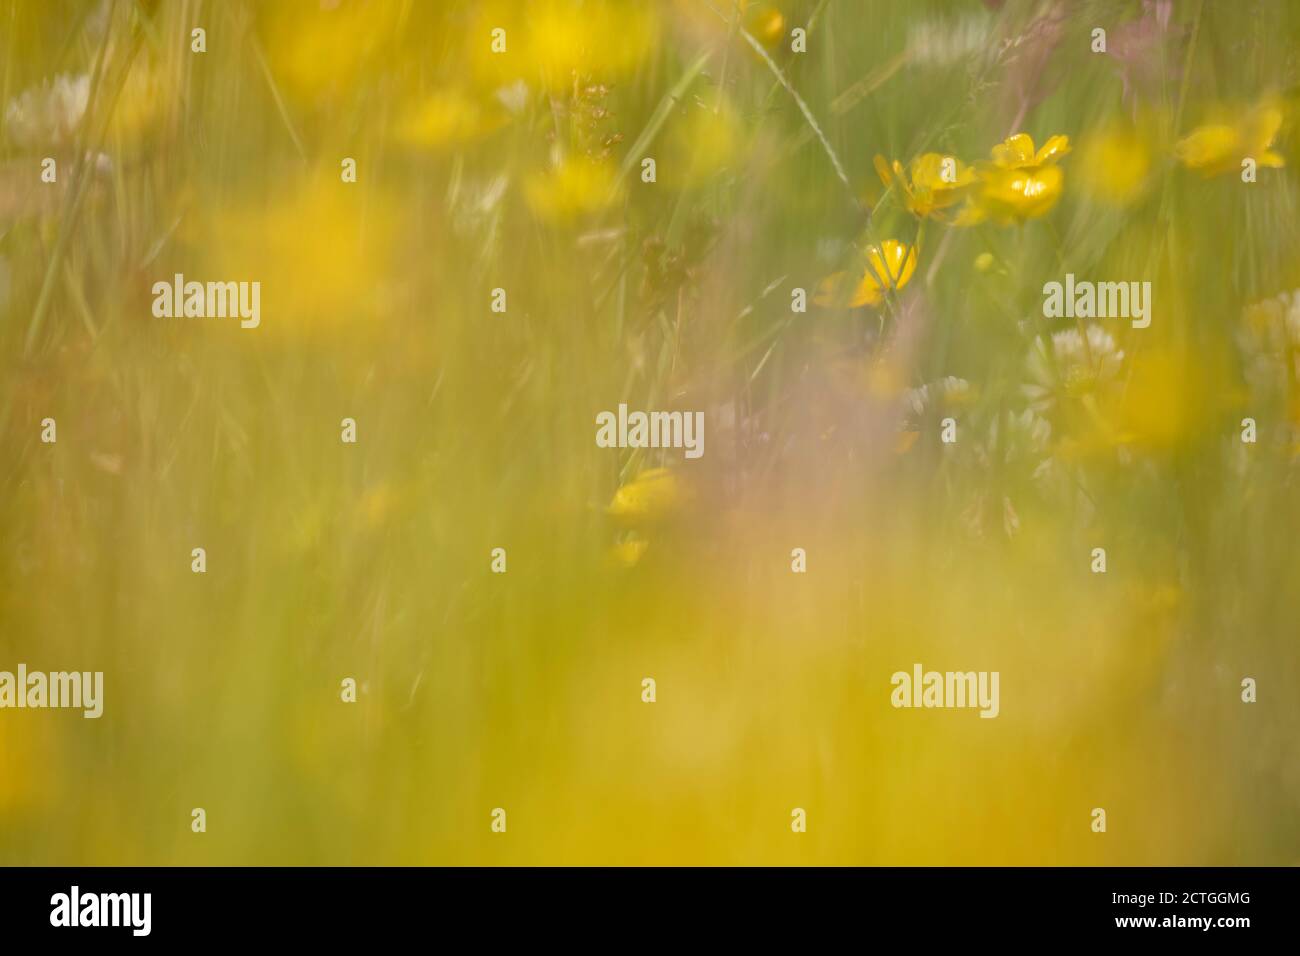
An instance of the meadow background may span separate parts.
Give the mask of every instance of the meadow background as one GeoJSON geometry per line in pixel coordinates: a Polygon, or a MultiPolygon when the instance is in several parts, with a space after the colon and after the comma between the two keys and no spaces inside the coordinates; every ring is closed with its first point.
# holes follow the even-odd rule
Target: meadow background
{"type": "Polygon", "coordinates": [[[1300,254],[1294,126],[1300,70],[1300,6],[1283,2],[609,1],[283,2],[0,0],[0,669],[104,670],[106,712],[0,711],[0,864],[702,863],[713,864],[1295,864],[1300,853],[1299,472],[1300,254]],[[1069,272],[1082,279],[1153,282],[1152,326],[1042,319],[1042,285],[1069,272]],[[938,670],[1000,670],[1001,716],[891,708],[889,676],[917,662],[938,670]],[[594,415],[617,406],[705,411],[705,455],[596,448],[594,415]],[[180,271],[189,279],[262,282],[261,328],[221,319],[154,319],[150,287],[180,271]],[[998,165],[993,148],[1019,132],[1069,148],[998,165]],[[911,166],[927,152],[962,161],[959,194],[911,166]],[[871,283],[870,246],[912,250],[911,268],[871,283]],[[1264,155],[1254,184],[1239,177],[1244,153],[1264,155]],[[357,704],[339,701],[343,677],[362,686],[357,704]],[[1258,680],[1259,703],[1240,702],[1242,678],[1258,680]],[[1107,574],[1090,572],[1092,548],[1107,548],[1107,574]],[[45,156],[58,159],[58,183],[39,181],[45,156]],[[1258,420],[1258,443],[1240,442],[1244,416],[1258,420]],[[208,572],[191,573],[191,548],[207,549],[208,572]],[[808,833],[791,833],[791,808],[807,810],[808,833]],[[489,831],[494,807],[508,810],[508,833],[489,831]],[[342,418],[357,420],[357,444],[340,443],[342,418]],[[508,573],[490,573],[494,547],[507,549],[508,573]],[[342,158],[357,159],[358,182],[340,182],[342,158]],[[57,419],[57,444],[39,441],[44,417],[57,419]],[[790,572],[794,547],[807,549],[808,573],[790,572]],[[193,807],[207,809],[207,833],[190,832],[193,807]],[[1090,831],[1092,808],[1107,809],[1107,833],[1090,831]],[[939,441],[946,416],[958,420],[958,442],[939,441]],[[657,680],[657,703],[641,702],[642,678],[657,680]]]}

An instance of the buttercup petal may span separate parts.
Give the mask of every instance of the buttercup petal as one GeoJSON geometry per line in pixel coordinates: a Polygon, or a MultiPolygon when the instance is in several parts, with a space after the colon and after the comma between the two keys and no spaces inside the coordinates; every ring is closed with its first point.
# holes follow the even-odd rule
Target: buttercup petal
{"type": "Polygon", "coordinates": [[[1069,152],[1071,148],[1068,135],[1056,135],[1051,137],[1035,155],[1035,162],[1041,164],[1055,161],[1069,152]]]}
{"type": "Polygon", "coordinates": [[[894,174],[889,164],[882,155],[876,154],[873,161],[873,164],[878,176],[885,187],[890,189],[894,184],[894,174]]]}
{"type": "Polygon", "coordinates": [[[1035,154],[1035,147],[1032,139],[1028,134],[1018,133],[995,146],[991,152],[993,161],[999,166],[1007,168],[1014,168],[1025,165],[1033,161],[1035,154]]]}

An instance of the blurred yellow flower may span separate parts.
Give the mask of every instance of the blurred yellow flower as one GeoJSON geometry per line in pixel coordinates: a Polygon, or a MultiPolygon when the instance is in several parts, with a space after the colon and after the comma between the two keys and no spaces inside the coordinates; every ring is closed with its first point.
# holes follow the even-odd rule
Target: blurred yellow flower
{"type": "MultiPolygon", "coordinates": [[[[764,0],[725,0],[721,3],[703,3],[698,0],[660,0],[657,5],[670,7],[668,18],[675,29],[710,43],[728,40],[731,30],[733,14],[740,14],[739,25],[764,47],[773,52],[788,37],[790,24],[782,8],[792,5],[764,0]]],[[[742,41],[738,46],[747,50],[757,63],[759,57],[742,41]]]]}
{"type": "Polygon", "coordinates": [[[854,354],[847,354],[832,358],[828,361],[826,371],[826,383],[844,398],[853,401],[865,399],[873,404],[890,405],[908,390],[909,374],[891,355],[874,359],[854,354]]]}
{"type": "Polygon", "coordinates": [[[1277,168],[1286,165],[1283,157],[1273,149],[1273,143],[1283,123],[1284,115],[1280,102],[1272,98],[1267,98],[1238,119],[1199,126],[1175,146],[1175,155],[1183,165],[1208,177],[1239,170],[1244,159],[1252,158],[1258,166],[1277,168]]]}
{"type": "Polygon", "coordinates": [[[696,105],[687,106],[685,112],[671,118],[663,158],[658,164],[657,176],[660,182],[675,188],[685,188],[708,180],[735,164],[744,153],[746,131],[741,119],[725,99],[716,110],[696,105]]]}
{"type": "Polygon", "coordinates": [[[532,3],[496,2],[481,5],[475,26],[470,31],[476,73],[493,88],[521,78],[536,80],[552,91],[568,89],[579,75],[607,80],[634,70],[653,49],[658,36],[658,15],[655,5],[629,0],[536,0],[532,3]],[[506,31],[497,35],[505,49],[495,53],[492,47],[493,30],[506,31]]]}
{"type": "Polygon", "coordinates": [[[638,65],[651,48],[657,31],[653,5],[633,2],[596,2],[578,3],[571,0],[532,3],[529,37],[529,48],[544,79],[561,86],[567,85],[574,74],[596,74],[602,77],[631,70],[638,65]]]}
{"type": "Polygon", "coordinates": [[[194,222],[190,236],[210,251],[212,275],[260,275],[275,278],[264,284],[262,305],[265,315],[258,334],[273,337],[286,334],[295,337],[351,329],[368,335],[379,327],[373,319],[384,312],[383,277],[392,263],[395,242],[392,206],[382,195],[341,188],[333,169],[305,181],[301,186],[267,202],[255,201],[209,211],[211,227],[194,222]]]}
{"type": "Polygon", "coordinates": [[[867,305],[877,305],[883,300],[886,290],[900,290],[909,282],[916,268],[916,251],[914,247],[896,240],[886,240],[878,246],[870,246],[867,255],[871,268],[864,268],[859,278],[845,271],[834,273],[821,281],[814,296],[815,305],[831,308],[842,307],[855,308],[867,305]]]}
{"type": "Polygon", "coordinates": [[[162,82],[158,74],[142,60],[137,60],[132,67],[114,104],[111,118],[107,128],[107,135],[109,143],[120,148],[137,142],[152,132],[161,118],[168,91],[167,85],[162,82]]]}
{"type": "Polygon", "coordinates": [[[896,186],[902,193],[906,207],[918,217],[929,217],[960,202],[976,182],[975,172],[959,160],[936,153],[926,153],[912,160],[909,179],[899,161],[894,160],[892,166],[880,154],[875,157],[874,164],[882,183],[888,188],[896,186]],[[945,164],[950,161],[952,165],[945,170],[945,164]]]}
{"type": "Polygon", "coordinates": [[[606,510],[609,516],[624,524],[638,525],[659,523],[679,512],[687,498],[687,492],[679,478],[667,468],[654,468],[643,471],[618,489],[606,510]]]}
{"type": "Polygon", "coordinates": [[[356,503],[354,514],[358,526],[366,530],[375,530],[381,528],[393,515],[397,502],[397,493],[390,483],[381,481],[364,492],[356,503]]]}
{"type": "Polygon", "coordinates": [[[482,137],[503,125],[505,117],[502,111],[486,106],[464,90],[454,87],[449,87],[434,91],[411,102],[399,116],[395,131],[398,140],[410,146],[429,149],[460,145],[482,137]]]}
{"type": "Polygon", "coordinates": [[[907,454],[914,447],[920,436],[919,430],[913,428],[901,427],[897,434],[893,448],[894,454],[901,455],[907,454]]]}
{"type": "Polygon", "coordinates": [[[649,542],[643,538],[635,537],[630,537],[617,543],[610,549],[609,556],[612,563],[621,567],[630,568],[639,563],[649,546],[649,542]]]}
{"type": "Polygon", "coordinates": [[[763,3],[764,4],[744,4],[746,28],[761,44],[770,49],[779,44],[785,35],[785,17],[775,5],[763,3]]]}
{"type": "Polygon", "coordinates": [[[535,173],[524,182],[524,193],[530,208],[542,218],[557,222],[566,222],[600,211],[620,196],[621,190],[615,169],[608,162],[572,155],[546,170],[535,173]]]}
{"type": "Polygon", "coordinates": [[[1215,413],[1214,405],[1225,398],[1227,389],[1216,369],[1192,355],[1161,348],[1146,351],[1134,365],[1132,377],[1127,384],[1115,415],[1120,431],[1134,443],[1150,449],[1168,449],[1194,439],[1203,423],[1215,413]]]}
{"type": "Polygon", "coordinates": [[[265,19],[264,42],[272,72],[283,89],[298,98],[309,102],[324,97],[340,95],[353,88],[362,70],[375,59],[385,42],[394,36],[405,5],[398,0],[345,1],[331,4],[297,2],[256,5],[255,15],[265,19]]]}
{"type": "Polygon", "coordinates": [[[1147,139],[1128,123],[1110,125],[1084,138],[1078,162],[1081,183],[1086,191],[1096,199],[1117,206],[1125,206],[1139,198],[1146,188],[1151,167],[1151,152],[1147,139]]]}
{"type": "Polygon", "coordinates": [[[1052,136],[1037,152],[1032,137],[1020,132],[994,147],[991,152],[992,162],[979,167],[980,188],[955,221],[960,225],[971,225],[989,218],[1001,224],[1008,224],[1042,216],[1053,208],[1063,191],[1064,176],[1056,162],[1070,151],[1069,138],[1063,135],[1052,136]]]}

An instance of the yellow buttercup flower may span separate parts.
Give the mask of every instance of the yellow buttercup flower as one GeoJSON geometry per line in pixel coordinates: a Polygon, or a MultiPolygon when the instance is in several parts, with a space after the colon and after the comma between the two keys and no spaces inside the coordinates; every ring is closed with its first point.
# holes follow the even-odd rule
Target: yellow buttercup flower
{"type": "Polygon", "coordinates": [[[1283,157],[1271,148],[1284,120],[1283,108],[1271,97],[1256,106],[1235,122],[1212,123],[1200,126],[1175,146],[1175,155],[1183,165],[1208,177],[1239,170],[1244,159],[1252,158],[1258,166],[1279,168],[1285,165],[1283,157]]]}
{"type": "Polygon", "coordinates": [[[1069,137],[1062,135],[1057,135],[1049,138],[1042,148],[1035,152],[1033,139],[1027,134],[1020,132],[994,147],[991,154],[994,165],[1006,169],[1017,169],[1032,168],[1055,162],[1070,151],[1069,137]]]}
{"type": "Polygon", "coordinates": [[[860,277],[845,271],[835,273],[822,280],[814,296],[815,304],[825,307],[842,307],[855,308],[867,305],[876,305],[883,301],[886,290],[899,290],[906,286],[915,271],[917,258],[915,247],[896,240],[886,240],[878,246],[871,246],[866,257],[872,268],[863,268],[860,277]]]}
{"type": "Polygon", "coordinates": [[[979,207],[983,214],[1003,224],[1039,217],[1045,214],[1055,205],[1063,189],[1063,174],[1059,167],[1047,166],[1035,169],[999,169],[992,171],[984,178],[979,207]]]}
{"type": "Polygon", "coordinates": [[[656,524],[663,521],[679,511],[687,498],[687,491],[676,475],[667,468],[654,468],[643,471],[618,489],[606,511],[609,516],[625,524],[632,525],[656,524]]]}
{"type": "Polygon", "coordinates": [[[926,153],[911,161],[910,176],[906,175],[900,161],[894,160],[891,166],[880,154],[875,157],[874,164],[882,183],[888,188],[897,186],[909,211],[920,217],[938,217],[936,213],[960,203],[977,181],[974,170],[954,158],[935,153],[926,153]]]}
{"type": "Polygon", "coordinates": [[[988,218],[1002,224],[1021,222],[1044,215],[1053,208],[1063,191],[1064,175],[1056,162],[1070,151],[1069,138],[1063,135],[1052,136],[1038,151],[1030,135],[1020,133],[995,146],[991,152],[992,162],[979,168],[980,188],[978,194],[963,210],[957,221],[960,225],[970,225],[988,218]]]}

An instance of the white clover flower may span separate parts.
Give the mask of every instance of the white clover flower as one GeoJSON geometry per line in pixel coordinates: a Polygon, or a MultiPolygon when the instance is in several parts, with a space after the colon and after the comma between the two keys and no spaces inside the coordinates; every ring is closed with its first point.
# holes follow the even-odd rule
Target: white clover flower
{"type": "Polygon", "coordinates": [[[986,440],[976,448],[977,459],[985,466],[991,468],[999,462],[1005,465],[1020,464],[1026,466],[1032,478],[1038,480],[1048,476],[1051,466],[1051,446],[1052,428],[1050,423],[1031,408],[1027,408],[1018,413],[1012,412],[994,417],[990,424],[986,440]]]}
{"type": "Polygon", "coordinates": [[[1041,410],[1051,406],[1057,399],[1095,391],[1117,379],[1125,354],[1117,345],[1112,335],[1096,324],[1087,326],[1087,339],[1076,329],[1068,329],[1052,335],[1052,353],[1051,357],[1041,338],[1035,339],[1026,362],[1029,381],[1023,388],[1034,409],[1041,410]]]}
{"type": "Polygon", "coordinates": [[[521,79],[511,84],[498,88],[495,93],[496,98],[509,113],[516,116],[522,113],[527,106],[530,93],[528,85],[521,79]]]}
{"type": "Polygon", "coordinates": [[[1245,375],[1250,386],[1257,390],[1280,389],[1285,387],[1288,381],[1288,365],[1291,372],[1300,375],[1300,290],[1294,290],[1248,306],[1243,313],[1243,324],[1239,338],[1245,357],[1245,375]]]}
{"type": "Polygon", "coordinates": [[[10,101],[6,108],[5,115],[9,139],[17,146],[26,148],[70,145],[88,105],[89,89],[89,77],[84,74],[75,76],[64,74],[49,82],[27,89],[10,101]]]}
{"type": "Polygon", "coordinates": [[[942,379],[908,390],[904,396],[904,410],[910,420],[915,421],[924,417],[927,411],[934,407],[945,408],[959,407],[970,403],[973,399],[973,390],[967,380],[953,376],[948,376],[942,379]]]}

